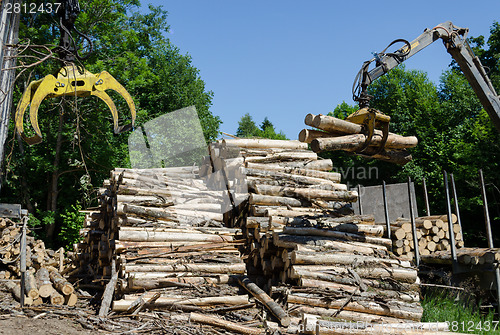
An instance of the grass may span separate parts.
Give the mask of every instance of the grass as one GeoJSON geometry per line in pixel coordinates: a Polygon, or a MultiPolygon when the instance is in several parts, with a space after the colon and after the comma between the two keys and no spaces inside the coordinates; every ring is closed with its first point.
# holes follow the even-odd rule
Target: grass
{"type": "Polygon", "coordinates": [[[500,320],[495,315],[493,310],[486,314],[482,313],[476,308],[463,302],[463,300],[456,298],[448,292],[444,290],[443,291],[430,293],[425,294],[421,302],[424,310],[422,320],[422,322],[449,322],[449,331],[461,333],[486,334],[500,334],[500,320]]]}

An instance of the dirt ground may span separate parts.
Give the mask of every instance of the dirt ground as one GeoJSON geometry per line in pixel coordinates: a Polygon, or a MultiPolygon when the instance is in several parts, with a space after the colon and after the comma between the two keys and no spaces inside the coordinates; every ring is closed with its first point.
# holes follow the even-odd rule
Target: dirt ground
{"type": "Polygon", "coordinates": [[[24,316],[0,315],[0,334],[10,335],[19,334],[25,335],[30,334],[57,335],[80,335],[95,334],[95,331],[86,330],[78,323],[69,319],[51,316],[45,316],[35,319],[24,316]]]}

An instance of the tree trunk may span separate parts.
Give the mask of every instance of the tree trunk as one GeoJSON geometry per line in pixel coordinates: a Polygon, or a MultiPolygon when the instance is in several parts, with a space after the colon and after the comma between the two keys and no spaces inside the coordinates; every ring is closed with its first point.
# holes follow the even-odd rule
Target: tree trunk
{"type": "MultiPolygon", "coordinates": [[[[57,210],[58,188],[58,181],[60,174],[59,168],[62,144],[63,140],[62,136],[63,118],[63,109],[60,109],[59,115],[59,119],[58,130],[56,140],[55,155],[53,163],[53,170],[51,176],[51,181],[49,185],[49,193],[47,206],[47,210],[54,212],[57,210]]],[[[55,221],[47,226],[47,238],[50,240],[54,239],[55,221]]]]}

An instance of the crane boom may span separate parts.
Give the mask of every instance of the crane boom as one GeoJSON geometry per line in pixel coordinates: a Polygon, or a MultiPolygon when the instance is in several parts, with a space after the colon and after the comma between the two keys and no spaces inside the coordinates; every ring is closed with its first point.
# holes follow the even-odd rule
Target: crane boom
{"type": "Polygon", "coordinates": [[[500,133],[500,99],[495,90],[485,70],[478,57],[474,55],[473,51],[467,41],[468,28],[462,28],[454,26],[449,20],[431,29],[427,29],[419,36],[411,42],[404,40],[396,40],[388,46],[398,42],[403,42],[405,45],[396,51],[391,53],[385,53],[386,49],[370,60],[365,62],[357,76],[353,88],[354,100],[358,102],[361,108],[368,107],[371,98],[366,91],[368,86],[374,81],[401,63],[439,39],[442,40],[447,50],[460,67],[466,78],[471,85],[478,98],[492,120],[496,128],[500,133]],[[368,66],[375,61],[375,67],[368,71],[368,66]]]}

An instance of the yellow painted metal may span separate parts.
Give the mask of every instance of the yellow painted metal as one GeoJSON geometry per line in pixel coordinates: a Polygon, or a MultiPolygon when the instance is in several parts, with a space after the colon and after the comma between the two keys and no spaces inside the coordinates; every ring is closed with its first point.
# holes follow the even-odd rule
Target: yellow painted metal
{"type": "Polygon", "coordinates": [[[131,113],[131,126],[135,124],[136,112],[135,105],[131,96],[119,82],[107,72],[103,71],[97,74],[93,74],[85,70],[81,71],[74,65],[70,65],[62,68],[55,77],[52,75],[48,75],[44,78],[30,83],[18,104],[15,117],[16,130],[28,144],[36,144],[42,142],[42,135],[38,123],[38,109],[41,103],[46,97],[51,98],[63,96],[73,96],[84,97],[92,95],[97,97],[104,101],[111,111],[113,118],[114,132],[119,134],[125,127],[118,126],[118,112],[113,101],[105,91],[110,88],[120,94],[126,101],[131,113]],[[24,114],[28,106],[30,106],[30,121],[35,133],[34,136],[29,137],[24,134],[24,114]]]}

